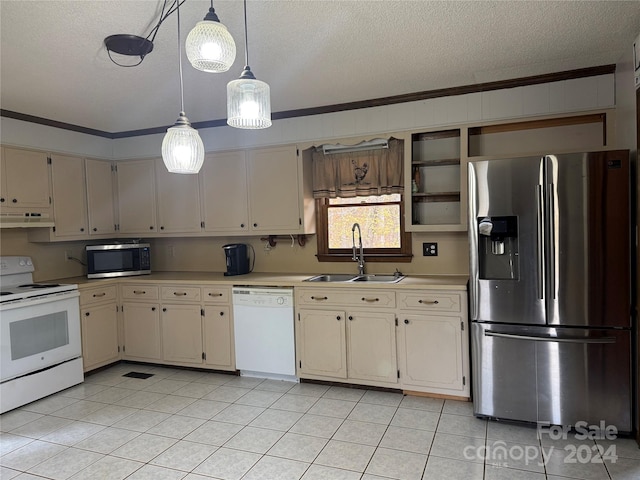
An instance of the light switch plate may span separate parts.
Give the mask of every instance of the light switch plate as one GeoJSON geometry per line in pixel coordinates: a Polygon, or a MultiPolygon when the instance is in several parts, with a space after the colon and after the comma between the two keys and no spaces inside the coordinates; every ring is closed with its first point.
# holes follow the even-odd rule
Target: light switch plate
{"type": "Polygon", "coordinates": [[[438,244],[434,242],[426,242],[424,243],[423,244],[423,256],[437,256],[438,254],[438,244]]]}

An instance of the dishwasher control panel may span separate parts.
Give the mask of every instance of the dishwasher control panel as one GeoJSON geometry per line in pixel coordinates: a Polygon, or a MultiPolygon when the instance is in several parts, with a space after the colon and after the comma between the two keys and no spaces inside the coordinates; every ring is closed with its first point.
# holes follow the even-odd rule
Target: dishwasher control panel
{"type": "Polygon", "coordinates": [[[232,292],[234,305],[258,306],[280,308],[289,308],[293,307],[293,289],[289,288],[259,288],[233,287],[232,292]]]}

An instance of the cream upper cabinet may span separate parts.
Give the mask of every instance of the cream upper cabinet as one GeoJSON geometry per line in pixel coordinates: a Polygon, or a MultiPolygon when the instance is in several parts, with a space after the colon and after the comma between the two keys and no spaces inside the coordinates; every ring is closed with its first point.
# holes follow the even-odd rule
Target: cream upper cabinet
{"type": "Polygon", "coordinates": [[[198,175],[169,173],[160,157],[155,164],[158,224],[158,232],[163,233],[186,233],[201,232],[200,200],[198,175]]]}
{"type": "Polygon", "coordinates": [[[302,201],[300,192],[302,177],[298,160],[297,150],[295,146],[284,146],[286,147],[268,148],[251,150],[247,152],[247,169],[250,222],[250,229],[255,232],[272,233],[303,233],[302,210],[302,201]]]}
{"type": "Polygon", "coordinates": [[[396,317],[394,313],[362,311],[347,311],[347,366],[349,378],[385,382],[397,382],[396,327],[396,317]]]}
{"type": "Polygon", "coordinates": [[[201,184],[202,212],[205,231],[215,233],[247,233],[249,229],[246,169],[246,156],[244,151],[232,151],[234,152],[212,153],[206,155],[203,166],[199,175],[201,184]]]}
{"type": "Polygon", "coordinates": [[[76,237],[85,238],[88,234],[88,226],[87,205],[85,191],[85,179],[84,158],[58,155],[51,155],[51,163],[55,226],[53,232],[55,237],[76,237]]]}
{"type": "Polygon", "coordinates": [[[50,207],[51,195],[49,176],[48,153],[3,147],[0,156],[0,205],[4,208],[19,208],[25,211],[32,211],[39,212],[50,207]]]}
{"type": "Polygon", "coordinates": [[[156,219],[156,189],[154,160],[150,159],[117,162],[117,189],[118,199],[119,233],[124,234],[145,234],[158,231],[156,219]]]}
{"type": "Polygon", "coordinates": [[[91,159],[85,159],[85,168],[87,192],[87,204],[89,224],[89,235],[113,235],[116,231],[114,178],[115,174],[113,170],[111,161],[91,159]]]}

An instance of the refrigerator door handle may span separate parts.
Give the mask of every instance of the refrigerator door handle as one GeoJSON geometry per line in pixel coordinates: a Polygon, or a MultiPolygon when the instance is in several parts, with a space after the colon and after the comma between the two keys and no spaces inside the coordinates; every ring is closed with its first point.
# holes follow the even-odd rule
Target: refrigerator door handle
{"type": "Polygon", "coordinates": [[[555,223],[557,215],[556,208],[556,184],[550,183],[548,187],[549,193],[548,191],[549,212],[547,226],[549,233],[549,272],[548,276],[549,284],[549,288],[554,301],[556,298],[556,283],[555,279],[556,265],[556,234],[555,223]]]}
{"type": "Polygon", "coordinates": [[[544,230],[544,208],[543,185],[537,185],[536,188],[537,230],[536,250],[537,280],[537,299],[544,299],[544,230]]]}
{"type": "Polygon", "coordinates": [[[573,338],[569,337],[565,338],[545,337],[534,336],[503,333],[496,332],[489,330],[484,331],[485,336],[515,339],[520,340],[538,341],[547,342],[566,343],[589,344],[612,344],[616,343],[616,338],[614,337],[591,338],[577,337],[573,338]]]}

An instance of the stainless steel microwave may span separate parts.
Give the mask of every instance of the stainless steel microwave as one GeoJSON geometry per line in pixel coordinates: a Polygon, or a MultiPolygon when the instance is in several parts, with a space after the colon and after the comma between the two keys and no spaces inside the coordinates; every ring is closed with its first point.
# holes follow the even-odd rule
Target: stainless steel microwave
{"type": "Polygon", "coordinates": [[[86,246],[87,270],[87,278],[103,278],[151,274],[150,244],[146,243],[123,243],[119,244],[98,245],[86,246]]]}

